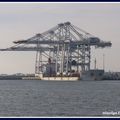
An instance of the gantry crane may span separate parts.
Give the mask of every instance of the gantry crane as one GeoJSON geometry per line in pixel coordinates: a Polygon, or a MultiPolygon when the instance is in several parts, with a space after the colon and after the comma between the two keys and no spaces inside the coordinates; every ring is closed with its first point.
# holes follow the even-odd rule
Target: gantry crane
{"type": "Polygon", "coordinates": [[[14,41],[15,46],[10,47],[5,49],[0,49],[2,51],[36,51],[35,73],[36,74],[44,73],[44,67],[48,64],[54,64],[54,73],[55,75],[59,74],[61,75],[66,74],[64,75],[69,75],[73,69],[77,71],[78,72],[82,71],[82,72],[91,70],[90,69],[91,57],[91,47],[93,46],[97,48],[102,47],[100,48],[111,47],[112,43],[103,41],[87,32],[75,26],[69,22],[64,22],[66,23],[61,23],[45,32],[38,34],[28,39],[24,40],[14,41]]]}

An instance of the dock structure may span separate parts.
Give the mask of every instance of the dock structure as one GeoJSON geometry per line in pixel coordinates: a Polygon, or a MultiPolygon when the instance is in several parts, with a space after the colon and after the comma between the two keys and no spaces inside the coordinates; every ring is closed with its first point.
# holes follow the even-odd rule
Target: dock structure
{"type": "Polygon", "coordinates": [[[41,78],[46,77],[52,77],[56,78],[57,77],[65,77],[63,78],[70,77],[80,77],[80,73],[83,73],[90,70],[92,68],[90,67],[91,61],[91,47],[101,48],[110,47],[111,47],[112,43],[104,41],[99,38],[94,36],[87,32],[81,29],[74,25],[69,22],[64,22],[66,23],[61,23],[50,29],[42,33],[39,33],[32,37],[28,39],[15,41],[13,42],[15,45],[11,47],[4,49],[0,49],[0,51],[36,51],[35,70],[35,74],[40,76],[41,78]]]}

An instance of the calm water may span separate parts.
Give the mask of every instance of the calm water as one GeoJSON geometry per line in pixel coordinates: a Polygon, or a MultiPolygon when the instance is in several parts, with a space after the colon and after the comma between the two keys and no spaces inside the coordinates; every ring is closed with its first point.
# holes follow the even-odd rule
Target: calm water
{"type": "Polygon", "coordinates": [[[99,115],[99,116],[103,115],[102,113],[106,111],[113,111],[115,112],[120,111],[120,81],[79,81],[75,82],[55,81],[49,81],[29,80],[0,80],[0,116],[94,116],[99,115]]]}

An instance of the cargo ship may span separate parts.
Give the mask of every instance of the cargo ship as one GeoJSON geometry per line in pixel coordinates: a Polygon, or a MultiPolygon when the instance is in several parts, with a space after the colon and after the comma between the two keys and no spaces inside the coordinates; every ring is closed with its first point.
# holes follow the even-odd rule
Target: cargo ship
{"type": "MultiPolygon", "coordinates": [[[[36,78],[39,78],[41,80],[47,80],[54,81],[52,80],[59,81],[72,81],[87,80],[102,80],[104,76],[104,70],[102,69],[91,69],[87,71],[82,71],[78,72],[78,70],[75,70],[75,66],[74,65],[74,69],[69,69],[67,73],[65,72],[61,73],[63,72],[59,73],[61,72],[56,72],[56,64],[51,62],[51,60],[49,59],[47,64],[44,64],[44,66],[42,66],[42,70],[44,71],[38,74],[35,74],[36,78]]],[[[57,66],[58,71],[62,71],[60,70],[60,66],[58,63],[57,66]]]]}
{"type": "Polygon", "coordinates": [[[70,76],[63,75],[59,76],[43,76],[45,75],[41,73],[41,74],[35,76],[41,80],[47,80],[54,81],[52,80],[59,81],[72,81],[87,80],[103,80],[104,76],[104,70],[100,69],[92,69],[94,70],[84,71],[86,72],[79,74],[81,73],[74,74],[70,76]]]}

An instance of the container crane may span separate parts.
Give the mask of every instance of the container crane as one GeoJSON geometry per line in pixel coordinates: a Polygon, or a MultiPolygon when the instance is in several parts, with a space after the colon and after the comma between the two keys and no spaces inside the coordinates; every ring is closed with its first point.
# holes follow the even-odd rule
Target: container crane
{"type": "Polygon", "coordinates": [[[67,76],[76,70],[79,74],[81,70],[83,72],[91,70],[90,69],[91,57],[91,48],[92,46],[98,48],[112,47],[111,46],[112,44],[113,43],[104,41],[99,38],[94,36],[87,32],[75,26],[69,22],[64,22],[66,23],[61,23],[45,32],[36,34],[36,35],[28,39],[24,40],[13,41],[13,42],[15,45],[11,47],[4,49],[0,49],[0,51],[36,51],[35,71],[35,74],[42,74],[46,75],[46,77],[49,73],[51,75],[50,69],[53,73],[52,74],[54,76],[60,75],[61,76],[67,76]],[[45,68],[46,66],[46,71],[49,71],[47,74],[44,74],[45,73],[45,68]],[[52,68],[51,66],[52,64],[52,68]]]}

